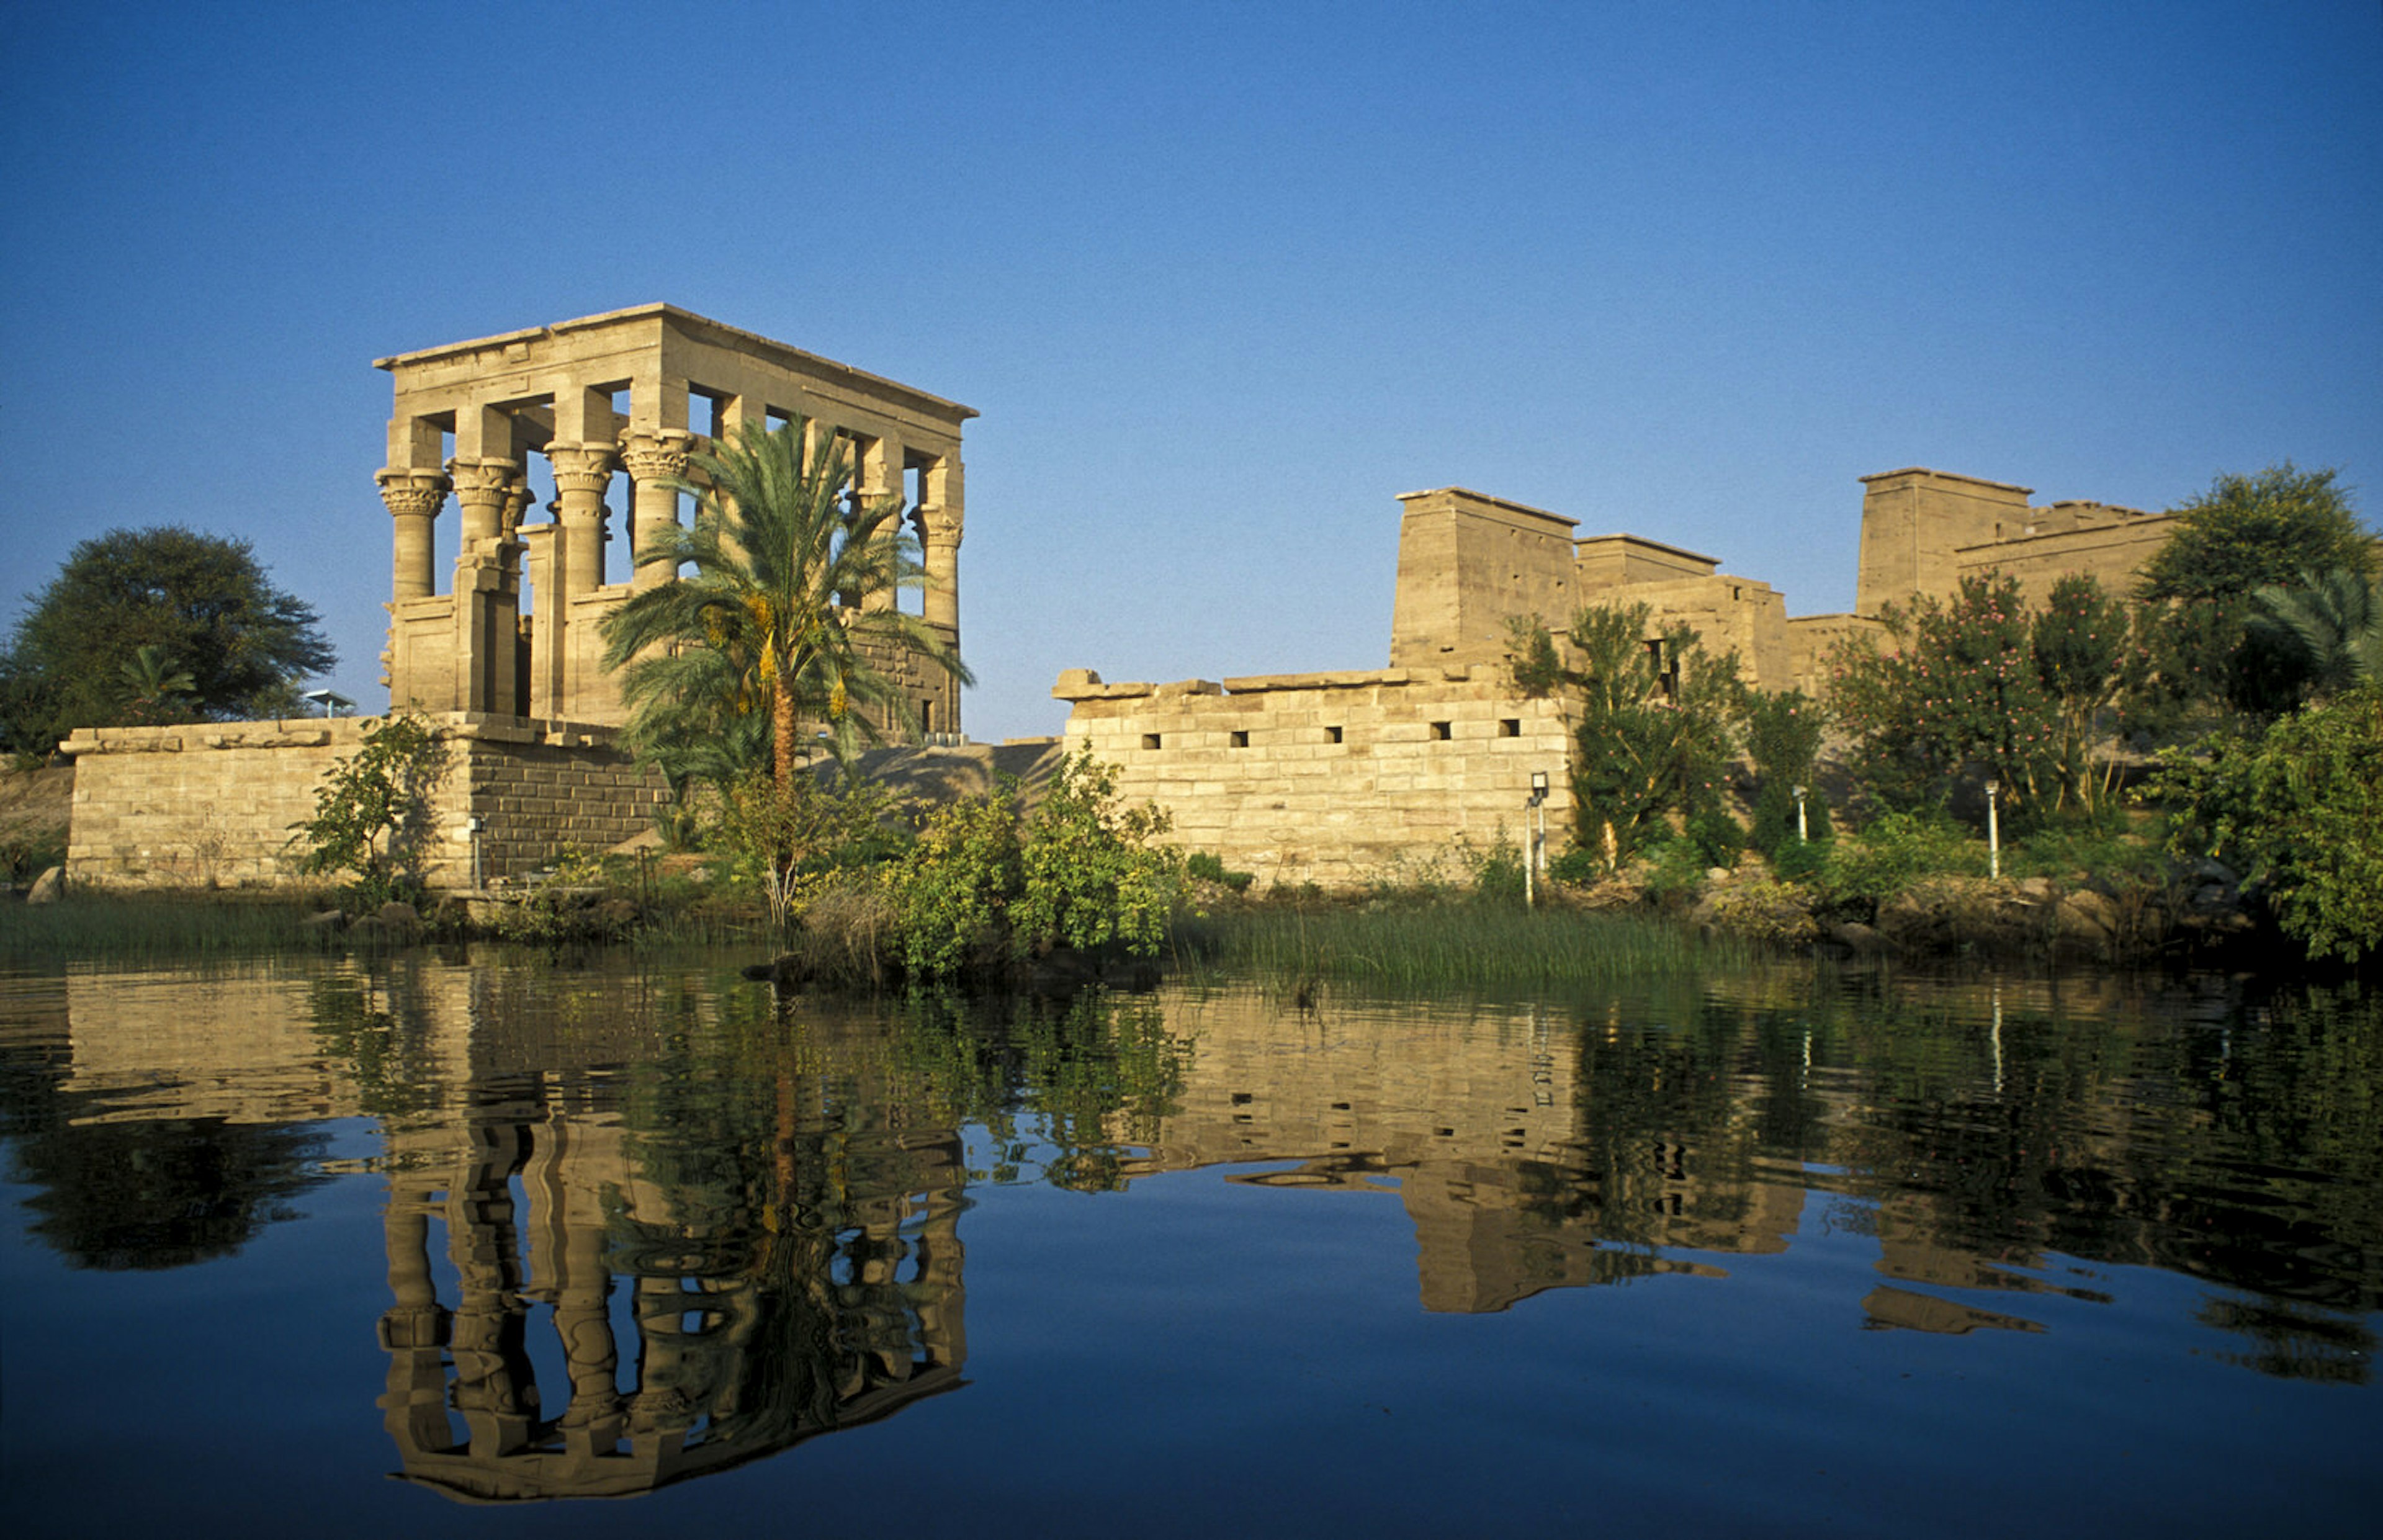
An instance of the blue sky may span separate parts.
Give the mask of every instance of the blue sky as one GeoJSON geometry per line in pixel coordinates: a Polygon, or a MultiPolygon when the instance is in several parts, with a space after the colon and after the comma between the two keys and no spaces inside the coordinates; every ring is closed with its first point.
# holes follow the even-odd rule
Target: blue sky
{"type": "Polygon", "coordinates": [[[1162,680],[1385,663],[1401,491],[1457,484],[1703,551],[1785,591],[1791,614],[1849,607],[1861,474],[1917,463],[2151,509],[2278,460],[2340,467],[2372,524],[2383,501],[2383,6],[2343,4],[920,5],[608,6],[14,6],[0,13],[6,302],[0,309],[1,622],[88,536],[168,520],[252,539],[279,583],[316,605],[343,659],[331,682],[376,708],[389,529],[373,485],[390,400],[375,356],[662,300],[972,405],[962,589],[968,730],[984,739],[1058,731],[1057,671],[1162,680]]]}

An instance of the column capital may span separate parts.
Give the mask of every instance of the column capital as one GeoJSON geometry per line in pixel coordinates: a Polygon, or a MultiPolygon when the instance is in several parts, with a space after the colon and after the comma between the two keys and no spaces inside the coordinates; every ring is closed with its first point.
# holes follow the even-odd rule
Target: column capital
{"type": "Polygon", "coordinates": [[[504,499],[514,478],[522,474],[521,462],[511,459],[496,457],[458,457],[448,461],[448,466],[458,502],[487,505],[500,502],[504,499]]]}
{"type": "Polygon", "coordinates": [[[957,509],[945,505],[923,503],[915,510],[922,545],[957,548],[964,538],[964,516],[957,509]]]}
{"type": "Polygon", "coordinates": [[[451,486],[451,477],[438,472],[388,467],[377,473],[375,478],[389,511],[393,515],[434,516],[440,510],[451,486]]]}
{"type": "Polygon", "coordinates": [[[621,463],[638,481],[684,478],[696,446],[696,435],[685,429],[634,427],[623,431],[618,440],[621,463]]]}
{"type": "Polygon", "coordinates": [[[619,452],[613,444],[602,442],[550,442],[546,449],[559,495],[575,492],[600,495],[619,463],[619,452]]]}

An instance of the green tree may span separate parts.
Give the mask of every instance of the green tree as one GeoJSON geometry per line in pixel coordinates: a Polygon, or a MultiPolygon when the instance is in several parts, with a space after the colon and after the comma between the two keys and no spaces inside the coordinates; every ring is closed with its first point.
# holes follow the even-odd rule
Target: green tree
{"type": "Polygon", "coordinates": [[[177,693],[176,709],[198,720],[228,720],[278,714],[294,707],[296,684],[332,666],[335,659],[312,607],[272,585],[248,543],[169,525],[110,531],[77,545],[55,579],[27,598],[29,606],[0,657],[0,747],[45,756],[75,726],[123,723],[130,705],[125,670],[146,647],[190,676],[188,690],[177,693]]]}
{"type": "Polygon", "coordinates": [[[2170,840],[2178,855],[2217,856],[2267,887],[2270,906],[2284,931],[2304,942],[2311,955],[2356,961],[2383,948],[2383,819],[2377,814],[2377,788],[2383,785],[2383,684],[2357,684],[2335,702],[2289,714],[2259,733],[2220,737],[2202,757],[2168,750],[2148,790],[2177,811],[2170,840]]]}
{"type": "Polygon", "coordinates": [[[364,728],[359,752],[336,761],[315,791],[315,815],[298,825],[291,843],[304,845],[300,869],[310,874],[351,872],[351,893],[366,906],[419,894],[420,857],[435,834],[432,797],[450,769],[450,747],[422,715],[402,711],[364,728]]]}
{"type": "Polygon", "coordinates": [[[1734,654],[1715,659],[1705,654],[1693,629],[1675,624],[1655,632],[1648,606],[1587,606],[1574,616],[1560,646],[1544,625],[1532,619],[1514,622],[1513,677],[1516,686],[1534,697],[1558,694],[1567,704],[1576,749],[1571,769],[1577,844],[1619,864],[1647,843],[1667,812],[1692,816],[1719,809],[1721,779],[1731,754],[1730,717],[1739,690],[1734,654]]]}
{"type": "Polygon", "coordinates": [[[804,749],[797,725],[808,720],[823,725],[831,751],[847,764],[863,742],[916,726],[915,709],[880,660],[909,657],[969,684],[973,678],[936,631],[893,603],[895,593],[923,577],[915,537],[904,529],[900,499],[862,499],[854,490],[854,466],[846,442],[798,417],[779,429],[745,425],[735,441],[694,458],[702,479],[695,523],[639,555],[639,565],[694,566],[694,573],[637,594],[603,622],[604,666],[619,672],[630,742],[647,754],[702,738],[731,716],[767,712],[774,782],[788,795],[804,749]]]}
{"type": "Polygon", "coordinates": [[[2056,812],[2076,811],[2091,818],[2108,808],[2118,785],[2120,762],[2105,749],[2131,727],[2148,678],[2148,653],[2137,641],[2125,607],[2091,575],[2071,573],[2057,580],[2030,624],[2029,642],[2049,711],[2052,734],[2048,748],[2056,812]]]}
{"type": "Polygon", "coordinates": [[[1747,758],[1756,777],[1756,796],[1750,843],[1770,856],[1795,840],[1797,832],[1797,787],[1806,788],[1806,827],[1809,840],[1827,840],[1832,833],[1826,802],[1810,787],[1813,769],[1826,726],[1820,705],[1798,689],[1772,692],[1750,689],[1744,694],[1740,708],[1747,758]]]}
{"type": "Polygon", "coordinates": [[[2142,570],[2138,596],[2156,607],[2150,641],[2172,711],[2190,724],[2194,711],[2214,707],[2265,719],[2290,708],[2306,690],[2306,673],[2300,652],[2283,630],[2253,625],[2258,589],[2300,587],[2303,571],[2342,570],[2365,577],[2374,573],[2377,549],[2333,469],[2303,473],[2287,461],[2253,475],[2220,474],[2206,493],[2170,511],[2178,520],[2175,532],[2142,570]]]}
{"type": "Polygon", "coordinates": [[[2056,782],[2054,708],[2033,658],[2031,619],[2016,580],[1998,573],[1962,579],[1952,604],[1922,595],[1908,610],[1891,605],[1882,609],[1885,645],[1848,637],[1831,652],[1829,708],[1856,742],[1850,758],[1857,776],[1889,807],[1907,809],[1943,804],[1957,782],[1974,770],[1999,779],[2018,806],[2051,805],[2056,782]]]}
{"type": "Polygon", "coordinates": [[[2303,473],[2288,461],[2252,475],[2218,474],[2209,491],[2169,511],[2178,520],[2174,534],[2142,569],[2138,589],[2142,598],[2195,602],[2239,600],[2264,585],[2291,585],[2303,568],[2343,567],[2364,573],[2372,572],[2375,553],[2371,538],[2361,526],[2334,469],[2303,473]]]}

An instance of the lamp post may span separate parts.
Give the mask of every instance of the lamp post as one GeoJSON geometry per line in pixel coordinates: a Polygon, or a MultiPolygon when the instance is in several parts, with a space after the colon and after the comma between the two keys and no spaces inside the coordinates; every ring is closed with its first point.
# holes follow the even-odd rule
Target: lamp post
{"type": "Polygon", "coordinates": [[[1988,824],[1990,856],[1990,878],[1997,881],[1999,877],[1998,794],[2000,789],[1998,780],[1989,778],[1985,782],[1984,788],[1988,801],[1988,824]]]}
{"type": "Polygon", "coordinates": [[[1544,844],[1544,806],[1549,791],[1549,778],[1545,770],[1534,770],[1531,775],[1531,794],[1526,803],[1526,845],[1525,876],[1526,907],[1536,908],[1537,878],[1544,844]]]}
{"type": "Polygon", "coordinates": [[[1796,784],[1792,788],[1797,809],[1797,825],[1799,843],[1809,843],[1809,837],[1806,807],[1807,787],[1801,784],[1796,784]]]}

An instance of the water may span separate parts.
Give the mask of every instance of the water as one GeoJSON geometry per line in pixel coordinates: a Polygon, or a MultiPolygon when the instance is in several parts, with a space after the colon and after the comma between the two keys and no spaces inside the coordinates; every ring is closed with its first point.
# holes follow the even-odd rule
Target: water
{"type": "Polygon", "coordinates": [[[2371,997],[2302,988],[1759,974],[1534,1002],[1381,1002],[1332,994],[1309,1012],[1253,986],[992,1004],[774,1003],[715,960],[565,966],[494,954],[0,979],[6,1179],[0,1194],[0,1455],[13,1534],[117,1531],[148,1520],[191,1534],[622,1531],[706,1522],[1082,1534],[1438,1534],[1560,1525],[1621,1534],[2363,1533],[2383,1487],[2373,1460],[2383,1409],[2372,1367],[2383,1281],[2383,1012],[2371,997]]]}

